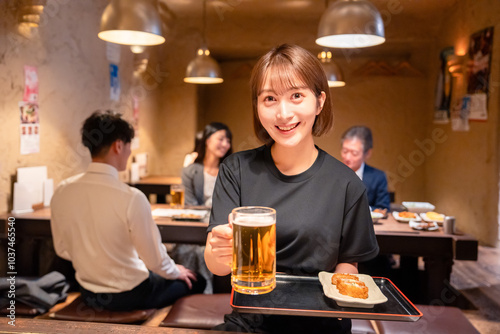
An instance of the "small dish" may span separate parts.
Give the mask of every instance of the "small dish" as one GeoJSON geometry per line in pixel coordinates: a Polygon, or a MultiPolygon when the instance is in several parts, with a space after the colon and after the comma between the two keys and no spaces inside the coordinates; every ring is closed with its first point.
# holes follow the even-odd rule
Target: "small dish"
{"type": "Polygon", "coordinates": [[[394,211],[392,214],[394,218],[398,221],[403,222],[409,222],[412,220],[417,221],[421,221],[421,217],[416,213],[412,213],[414,214],[414,217],[405,217],[398,212],[394,211]]]}
{"type": "Polygon", "coordinates": [[[377,212],[373,212],[372,210],[371,215],[371,216],[373,223],[377,223],[380,218],[381,220],[384,216],[384,214],[377,212]]]}
{"type": "Polygon", "coordinates": [[[429,211],[433,211],[435,209],[434,205],[428,202],[402,202],[402,205],[407,208],[408,211],[416,213],[424,213],[429,211]]]}
{"type": "Polygon", "coordinates": [[[379,287],[376,284],[371,276],[363,274],[355,274],[368,288],[368,298],[364,299],[356,298],[340,294],[336,286],[332,284],[332,273],[322,271],[318,275],[320,281],[323,287],[324,294],[336,302],[338,306],[343,307],[372,308],[377,304],[385,303],[388,299],[381,291],[379,287]]]}
{"type": "Polygon", "coordinates": [[[414,229],[417,230],[430,231],[434,231],[440,228],[436,222],[423,222],[419,221],[419,222],[413,220],[409,222],[409,226],[414,229]]]}
{"type": "Polygon", "coordinates": [[[430,222],[435,222],[439,225],[442,226],[444,221],[445,215],[434,212],[427,212],[425,213],[421,213],[420,215],[423,221],[430,222]]]}

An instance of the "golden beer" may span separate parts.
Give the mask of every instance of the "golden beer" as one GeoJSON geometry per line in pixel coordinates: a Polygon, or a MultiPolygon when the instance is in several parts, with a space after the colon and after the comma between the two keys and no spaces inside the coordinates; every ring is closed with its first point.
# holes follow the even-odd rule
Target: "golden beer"
{"type": "Polygon", "coordinates": [[[181,185],[172,185],[170,189],[171,200],[170,201],[170,205],[176,207],[184,207],[185,199],[185,190],[183,186],[181,185]]]}
{"type": "Polygon", "coordinates": [[[247,214],[235,214],[233,209],[233,218],[232,222],[233,230],[233,250],[232,273],[232,285],[235,291],[246,294],[263,294],[272,291],[276,285],[275,277],[276,269],[276,227],[275,210],[268,208],[256,207],[236,208],[246,210],[247,214]],[[255,209],[259,213],[252,214],[247,213],[255,211],[249,209],[255,209]]]}

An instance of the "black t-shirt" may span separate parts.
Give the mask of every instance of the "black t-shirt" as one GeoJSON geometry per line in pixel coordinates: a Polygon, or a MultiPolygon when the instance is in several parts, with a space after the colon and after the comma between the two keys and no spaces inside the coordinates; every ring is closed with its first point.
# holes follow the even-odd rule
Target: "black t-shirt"
{"type": "Polygon", "coordinates": [[[256,149],[236,153],[225,159],[220,168],[213,196],[213,204],[208,231],[219,224],[227,224],[229,214],[233,208],[243,206],[264,206],[276,209],[277,215],[276,231],[277,235],[277,271],[297,275],[314,275],[321,271],[333,271],[338,263],[366,261],[376,256],[379,250],[374,231],[366,194],[366,189],[357,175],[349,168],[322,150],[318,148],[319,154],[313,165],[303,173],[291,176],[282,174],[274,164],[269,147],[263,146],[256,149]]]}

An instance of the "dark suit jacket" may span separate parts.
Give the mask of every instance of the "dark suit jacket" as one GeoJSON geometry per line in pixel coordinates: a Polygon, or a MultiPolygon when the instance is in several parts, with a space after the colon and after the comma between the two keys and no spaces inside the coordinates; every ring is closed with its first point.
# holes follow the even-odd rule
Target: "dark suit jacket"
{"type": "Polygon", "coordinates": [[[384,172],[380,170],[365,164],[362,181],[365,185],[367,189],[367,193],[369,204],[373,209],[380,208],[389,210],[390,206],[390,198],[388,190],[387,180],[386,176],[384,172]]]}
{"type": "Polygon", "coordinates": [[[185,187],[185,205],[204,205],[203,199],[204,197],[204,166],[199,163],[194,163],[182,169],[182,183],[185,187]]]}

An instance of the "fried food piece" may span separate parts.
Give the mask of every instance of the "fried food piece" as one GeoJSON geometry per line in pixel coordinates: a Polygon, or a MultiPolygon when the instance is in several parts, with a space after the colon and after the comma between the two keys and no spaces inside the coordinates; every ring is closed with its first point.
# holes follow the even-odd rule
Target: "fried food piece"
{"type": "Polygon", "coordinates": [[[411,212],[405,211],[398,213],[399,217],[404,218],[409,218],[411,219],[416,218],[416,214],[411,212]]]}
{"type": "Polygon", "coordinates": [[[334,273],[332,276],[332,284],[335,285],[339,282],[338,281],[345,279],[359,281],[359,278],[356,276],[351,274],[341,273],[334,273]]]}
{"type": "Polygon", "coordinates": [[[338,290],[340,294],[350,296],[355,298],[366,299],[368,298],[368,288],[365,283],[358,280],[345,279],[338,280],[336,285],[338,290]]]}

